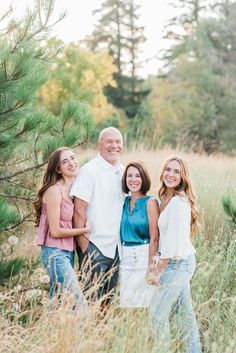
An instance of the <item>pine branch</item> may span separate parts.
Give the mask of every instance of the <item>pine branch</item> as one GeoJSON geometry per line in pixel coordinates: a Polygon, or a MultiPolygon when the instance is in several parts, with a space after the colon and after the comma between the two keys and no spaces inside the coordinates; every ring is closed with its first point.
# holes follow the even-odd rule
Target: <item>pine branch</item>
{"type": "Polygon", "coordinates": [[[11,180],[8,179],[4,180],[8,183],[20,188],[23,189],[27,190],[32,192],[32,189],[31,188],[26,186],[27,185],[20,184],[11,180]]]}
{"type": "Polygon", "coordinates": [[[17,223],[12,226],[9,227],[1,230],[2,232],[9,231],[17,227],[23,223],[25,221],[31,216],[31,213],[30,213],[25,216],[17,223]]]}
{"type": "Polygon", "coordinates": [[[25,173],[32,170],[37,169],[38,169],[44,165],[46,164],[44,163],[40,163],[42,164],[39,164],[35,166],[29,167],[12,174],[7,176],[2,176],[1,175],[0,180],[8,180],[13,178],[17,176],[25,173]]]}
{"type": "Polygon", "coordinates": [[[33,201],[34,198],[29,196],[29,197],[20,196],[3,194],[0,194],[0,198],[1,197],[12,199],[18,199],[26,201],[31,201],[29,202],[33,201]]]}
{"type": "MultiPolygon", "coordinates": [[[[7,11],[0,16],[0,22],[2,22],[13,13],[13,8],[14,7],[10,6],[7,11]]],[[[3,37],[7,35],[11,30],[11,28],[3,28],[5,29],[1,29],[0,32],[0,37],[3,37]]]]}
{"type": "Polygon", "coordinates": [[[3,115],[4,115],[19,109],[23,107],[26,103],[24,101],[23,103],[17,102],[14,106],[5,111],[1,112],[0,111],[0,116],[3,115]]]}
{"type": "Polygon", "coordinates": [[[10,130],[11,131],[15,128],[17,127],[18,123],[18,122],[17,120],[14,124],[14,125],[9,126],[6,128],[2,130],[0,130],[1,133],[3,133],[10,130]]]}
{"type": "MultiPolygon", "coordinates": [[[[1,167],[11,166],[21,164],[29,160],[27,159],[29,158],[26,158],[21,160],[13,162],[10,163],[10,162],[6,164],[7,163],[0,164],[1,167]]],[[[14,129],[14,126],[13,127],[14,129]]]]}

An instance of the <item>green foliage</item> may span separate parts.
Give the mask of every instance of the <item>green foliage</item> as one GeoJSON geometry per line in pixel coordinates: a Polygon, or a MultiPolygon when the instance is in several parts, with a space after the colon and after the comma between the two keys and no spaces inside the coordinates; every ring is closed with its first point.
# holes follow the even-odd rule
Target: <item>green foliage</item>
{"type": "Polygon", "coordinates": [[[212,72],[212,68],[203,61],[189,62],[184,57],[159,87],[159,89],[155,95],[156,104],[155,108],[157,116],[157,122],[164,136],[165,141],[174,145],[178,144],[184,147],[191,148],[196,151],[205,151],[209,153],[219,150],[229,150],[233,148],[234,142],[231,132],[235,123],[233,118],[234,114],[236,97],[230,97],[227,93],[228,88],[224,86],[224,83],[218,75],[212,72]],[[227,109],[227,116],[225,113],[227,109]]]}
{"type": "MultiPolygon", "coordinates": [[[[69,98],[75,101],[86,101],[90,105],[92,113],[98,123],[108,118],[116,110],[108,103],[103,91],[104,87],[108,85],[114,85],[114,81],[112,75],[115,69],[112,60],[106,52],[96,53],[83,49],[78,44],[70,43],[63,48],[63,50],[58,57],[54,59],[53,65],[51,67],[51,79],[41,88],[39,95],[39,99],[48,110],[55,114],[59,114],[62,106],[69,98]]],[[[53,45],[50,41],[47,45],[53,45]]]]}
{"type": "MultiPolygon", "coordinates": [[[[20,221],[20,217],[18,212],[12,208],[4,198],[0,197],[0,231],[3,231],[7,229],[7,227],[20,221]]],[[[1,242],[1,238],[0,240],[1,242]]]]}
{"type": "Polygon", "coordinates": [[[172,6],[177,9],[177,15],[169,20],[166,26],[166,33],[164,38],[171,41],[169,49],[163,51],[162,59],[164,60],[167,67],[174,67],[179,58],[182,54],[186,54],[190,57],[197,57],[199,54],[199,37],[196,41],[196,30],[201,24],[202,17],[205,15],[206,11],[209,11],[209,2],[206,0],[178,0],[174,2],[173,1],[172,6]],[[178,29],[181,28],[181,31],[178,29]]]}
{"type": "Polygon", "coordinates": [[[225,212],[227,216],[229,216],[231,221],[235,226],[236,224],[236,206],[234,205],[232,200],[230,196],[224,196],[222,200],[222,205],[225,212]]]}
{"type": "Polygon", "coordinates": [[[166,66],[154,86],[145,104],[152,117],[151,122],[155,121],[154,127],[156,131],[154,138],[157,143],[161,138],[162,144],[169,144],[174,147],[178,146],[195,151],[211,153],[218,151],[232,153],[236,148],[235,136],[236,124],[235,116],[236,102],[235,86],[236,74],[235,60],[236,56],[235,45],[235,36],[231,36],[235,31],[235,25],[236,3],[227,2],[228,11],[218,13],[217,7],[212,7],[215,17],[207,17],[208,12],[206,10],[210,5],[201,0],[195,1],[188,1],[180,0],[175,6],[183,5],[181,14],[172,19],[171,25],[181,25],[183,32],[175,37],[173,32],[169,31],[169,37],[173,42],[172,46],[163,58],[166,62],[166,66]]]}
{"type": "MultiPolygon", "coordinates": [[[[53,45],[45,47],[45,39],[54,23],[50,21],[53,14],[54,0],[40,0],[35,3],[35,7],[27,10],[24,17],[18,21],[13,18],[14,14],[10,9],[4,17],[4,21],[8,21],[8,26],[0,31],[0,145],[0,186],[1,190],[0,207],[1,230],[3,233],[0,239],[6,238],[14,228],[17,236],[23,229],[25,221],[32,220],[32,202],[42,167],[53,150],[60,146],[74,147],[86,143],[93,129],[93,121],[89,106],[83,102],[65,101],[58,111],[56,115],[48,113],[38,103],[38,91],[50,77],[49,70],[49,64],[58,49],[53,45]]],[[[2,265],[5,269],[7,275],[21,269],[23,262],[19,259],[2,259],[2,265]]]]}
{"type": "Polygon", "coordinates": [[[155,118],[153,112],[154,110],[152,105],[153,103],[152,99],[148,99],[150,98],[149,96],[147,99],[143,100],[134,119],[130,120],[128,123],[126,137],[126,146],[139,145],[143,145],[147,149],[151,149],[159,147],[161,144],[161,136],[157,134],[159,133],[156,127],[156,123],[155,118]]]}
{"type": "Polygon", "coordinates": [[[23,270],[26,268],[26,259],[17,257],[14,258],[9,260],[10,259],[5,259],[0,261],[1,262],[0,271],[0,286],[2,286],[6,285],[9,281],[9,278],[11,281],[13,277],[17,275],[23,270]]]}
{"type": "Polygon", "coordinates": [[[72,100],[68,100],[62,108],[60,113],[58,117],[54,116],[49,117],[53,120],[48,124],[52,127],[46,130],[41,131],[37,131],[37,134],[35,136],[35,146],[37,153],[41,153],[41,161],[45,163],[52,151],[61,146],[69,146],[73,147],[87,143],[90,135],[94,128],[94,124],[90,110],[90,108],[88,104],[84,102],[75,102],[72,100]]]}
{"type": "Polygon", "coordinates": [[[113,75],[115,79],[118,86],[115,87],[108,85],[104,91],[108,97],[108,100],[115,106],[121,109],[123,109],[126,115],[129,119],[133,119],[136,115],[142,102],[147,95],[151,91],[143,88],[143,80],[136,77],[130,77],[123,75],[118,75],[117,73],[113,75]]]}
{"type": "Polygon", "coordinates": [[[109,52],[116,67],[116,71],[113,76],[116,83],[116,86],[108,84],[104,91],[108,99],[114,106],[123,110],[128,118],[134,118],[144,97],[150,92],[142,88],[142,80],[138,79],[137,70],[141,65],[139,61],[139,46],[146,40],[143,33],[144,28],[138,24],[139,16],[139,11],[140,5],[136,5],[134,0],[128,0],[124,1],[116,0],[107,0],[102,3],[101,8],[94,12],[99,17],[94,32],[86,40],[88,47],[92,50],[100,50],[105,47],[109,52]]]}

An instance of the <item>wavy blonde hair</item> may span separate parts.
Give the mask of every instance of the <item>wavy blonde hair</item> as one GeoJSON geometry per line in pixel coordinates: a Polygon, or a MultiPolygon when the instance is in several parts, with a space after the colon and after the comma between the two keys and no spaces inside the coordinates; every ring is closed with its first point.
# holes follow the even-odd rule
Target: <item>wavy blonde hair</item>
{"type": "Polygon", "coordinates": [[[191,209],[191,236],[194,237],[197,235],[198,229],[198,219],[199,213],[196,206],[196,199],[190,179],[189,174],[189,172],[187,164],[182,158],[175,156],[168,158],[165,162],[160,176],[161,186],[158,193],[160,199],[161,201],[166,194],[167,190],[167,188],[163,180],[163,174],[168,164],[172,161],[177,161],[180,165],[180,172],[181,180],[180,184],[176,187],[174,195],[182,196],[186,196],[188,199],[190,203],[191,209]]]}

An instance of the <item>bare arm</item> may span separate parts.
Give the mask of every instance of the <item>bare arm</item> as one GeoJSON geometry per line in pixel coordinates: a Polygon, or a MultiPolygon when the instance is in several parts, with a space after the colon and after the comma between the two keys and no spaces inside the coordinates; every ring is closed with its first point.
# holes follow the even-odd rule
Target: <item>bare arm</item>
{"type": "Polygon", "coordinates": [[[168,264],[169,260],[169,258],[164,258],[166,259],[160,259],[155,269],[155,273],[157,276],[161,276],[161,275],[165,268],[168,264]]]}
{"type": "MultiPolygon", "coordinates": [[[[87,212],[88,204],[87,202],[76,197],[75,196],[74,203],[75,207],[74,214],[74,226],[80,228],[85,227],[87,220],[87,212]]],[[[80,237],[76,239],[78,244],[81,249],[82,253],[83,252],[87,249],[89,242],[89,240],[85,237],[80,237]]],[[[83,232],[86,233],[86,232],[87,231],[83,232]]]]}
{"type": "Polygon", "coordinates": [[[158,223],[159,211],[157,201],[154,199],[149,199],[147,203],[147,211],[149,226],[150,241],[149,250],[149,257],[148,266],[150,270],[153,269],[155,263],[155,259],[153,258],[157,255],[158,239],[158,223]]]}
{"type": "Polygon", "coordinates": [[[58,188],[56,188],[53,186],[46,191],[44,195],[43,200],[46,205],[47,209],[47,214],[49,226],[50,235],[54,238],[63,238],[82,235],[90,231],[90,227],[84,227],[84,224],[82,227],[72,228],[62,228],[60,225],[60,206],[62,198],[61,194],[58,192],[58,188]]]}
{"type": "Polygon", "coordinates": [[[160,281],[161,276],[164,270],[168,264],[169,260],[169,258],[164,258],[166,259],[160,259],[158,263],[153,269],[148,271],[147,274],[146,280],[149,285],[158,285],[160,281]]]}

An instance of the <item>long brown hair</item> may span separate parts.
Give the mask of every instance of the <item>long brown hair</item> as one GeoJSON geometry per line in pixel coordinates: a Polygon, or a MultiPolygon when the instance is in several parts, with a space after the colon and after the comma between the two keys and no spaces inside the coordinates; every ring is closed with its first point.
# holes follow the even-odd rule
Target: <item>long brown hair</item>
{"type": "Polygon", "coordinates": [[[191,209],[191,235],[195,236],[197,235],[198,227],[198,219],[199,213],[196,206],[196,199],[190,179],[189,174],[189,172],[187,164],[182,158],[175,156],[168,158],[164,164],[160,177],[161,185],[158,194],[161,201],[166,194],[167,190],[167,188],[163,180],[163,174],[168,164],[172,161],[177,161],[180,165],[180,172],[181,180],[180,184],[176,187],[175,192],[174,194],[180,196],[186,195],[190,203],[191,209]]]}
{"type": "Polygon", "coordinates": [[[59,173],[60,157],[63,151],[70,150],[69,148],[65,147],[60,147],[55,150],[49,157],[45,172],[43,177],[42,184],[38,191],[36,195],[36,197],[33,203],[35,219],[36,226],[40,225],[39,224],[41,214],[42,200],[44,194],[48,188],[55,184],[60,180],[62,179],[62,175],[59,173]]]}

